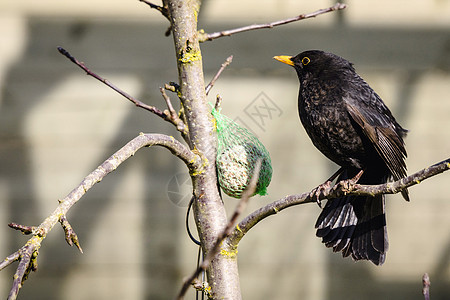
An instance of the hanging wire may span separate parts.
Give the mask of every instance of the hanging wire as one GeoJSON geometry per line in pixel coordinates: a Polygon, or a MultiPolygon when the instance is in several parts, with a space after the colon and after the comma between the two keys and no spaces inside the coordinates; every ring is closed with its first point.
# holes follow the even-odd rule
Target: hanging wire
{"type": "MultiPolygon", "coordinates": [[[[193,202],[195,198],[193,195],[188,205],[188,207],[186,215],[186,228],[188,235],[192,242],[199,246],[198,248],[197,261],[197,269],[199,266],[201,261],[202,253],[201,244],[192,234],[189,225],[189,218],[191,207],[192,209],[193,202]]],[[[199,295],[201,292],[201,300],[205,300],[205,291],[204,282],[206,281],[205,276],[205,272],[202,272],[202,280],[201,278],[203,288],[201,289],[203,290],[197,290],[196,293],[196,300],[199,300],[199,295]]]]}
{"type": "Polygon", "coordinates": [[[189,237],[195,244],[200,246],[201,244],[192,234],[190,230],[189,223],[189,218],[190,212],[193,202],[195,198],[193,195],[188,205],[187,213],[186,214],[186,218],[185,222],[187,231],[189,237]]]}

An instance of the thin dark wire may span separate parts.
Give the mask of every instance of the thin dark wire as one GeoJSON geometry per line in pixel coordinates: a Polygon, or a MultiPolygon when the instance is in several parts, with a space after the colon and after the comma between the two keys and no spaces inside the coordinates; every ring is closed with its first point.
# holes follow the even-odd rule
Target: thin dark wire
{"type": "Polygon", "coordinates": [[[202,244],[196,239],[195,239],[190,230],[189,223],[189,216],[192,205],[195,197],[193,196],[190,201],[188,205],[187,213],[186,214],[186,218],[185,223],[186,221],[186,227],[189,238],[196,244],[200,246],[202,244]]]}
{"type": "MultiPolygon", "coordinates": [[[[197,264],[197,269],[200,263],[201,253],[201,248],[200,245],[198,249],[197,264]]],[[[201,291],[197,290],[196,293],[196,300],[200,299],[199,298],[199,292],[201,291]]],[[[204,299],[204,292],[202,291],[201,290],[202,294],[202,300],[204,299]]]]}
{"type": "MultiPolygon", "coordinates": [[[[200,263],[202,250],[201,247],[201,243],[196,239],[195,239],[190,230],[189,223],[189,216],[192,205],[195,198],[193,195],[188,205],[188,207],[186,215],[186,226],[187,232],[190,238],[193,242],[199,246],[198,250],[197,261],[197,268],[199,267],[200,263]]],[[[196,292],[196,300],[199,300],[199,293],[201,292],[201,299],[204,300],[205,298],[205,293],[203,290],[199,291],[198,289],[196,292]]],[[[204,278],[202,278],[202,285],[204,281],[204,278]]],[[[204,271],[202,275],[203,277],[204,275],[204,271]]]]}

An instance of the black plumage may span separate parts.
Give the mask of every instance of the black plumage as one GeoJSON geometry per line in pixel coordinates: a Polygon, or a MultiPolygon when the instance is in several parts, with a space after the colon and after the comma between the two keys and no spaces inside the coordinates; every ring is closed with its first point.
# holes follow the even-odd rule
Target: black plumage
{"type": "MultiPolygon", "coordinates": [[[[314,145],[328,158],[341,166],[341,172],[337,180],[351,179],[362,169],[363,173],[358,182],[362,184],[380,184],[385,183],[392,178],[397,180],[406,176],[406,152],[403,140],[407,131],[400,126],[382,100],[362,78],[358,75],[350,62],[334,54],[316,50],[309,50],[294,56],[276,56],[275,59],[295,67],[300,83],[298,106],[301,122],[314,145]]],[[[317,235],[327,247],[332,247],[335,252],[342,251],[344,257],[349,256],[356,260],[369,260],[378,266],[384,262],[388,244],[386,224],[384,195],[372,196],[347,196],[329,200],[316,221],[317,235]]],[[[407,190],[401,194],[409,201],[407,190]]]]}

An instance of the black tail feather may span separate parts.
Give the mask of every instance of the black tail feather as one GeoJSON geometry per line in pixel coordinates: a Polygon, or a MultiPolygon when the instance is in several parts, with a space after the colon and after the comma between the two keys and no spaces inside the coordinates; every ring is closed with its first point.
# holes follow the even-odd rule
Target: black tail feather
{"type": "MultiPolygon", "coordinates": [[[[342,251],[343,257],[350,256],[355,260],[371,260],[375,265],[380,265],[384,263],[386,251],[388,250],[388,242],[386,224],[384,196],[380,195],[374,197],[368,196],[350,196],[352,195],[329,200],[319,216],[315,226],[318,229],[316,235],[322,238],[322,242],[328,247],[333,248],[334,252],[342,251]]],[[[380,178],[373,178],[370,174],[364,173],[359,182],[369,184],[386,182],[386,177],[380,178]]],[[[348,172],[344,172],[337,180],[343,180],[348,178],[352,178],[348,172]]]]}

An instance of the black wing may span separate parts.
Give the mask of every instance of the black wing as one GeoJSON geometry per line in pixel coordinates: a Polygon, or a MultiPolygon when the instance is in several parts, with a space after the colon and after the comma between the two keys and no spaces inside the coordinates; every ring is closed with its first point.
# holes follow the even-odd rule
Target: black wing
{"type": "MultiPolygon", "coordinates": [[[[403,139],[407,131],[400,126],[396,121],[389,110],[378,95],[364,82],[358,85],[356,91],[364,88],[364,92],[354,92],[343,98],[348,111],[353,120],[361,127],[362,131],[372,143],[377,152],[383,160],[390,171],[394,179],[397,180],[406,176],[406,166],[405,159],[407,155],[403,139]],[[371,95],[367,98],[363,99],[358,97],[360,95],[371,95]]],[[[407,190],[404,190],[402,193],[405,199],[409,201],[407,190]]]]}

